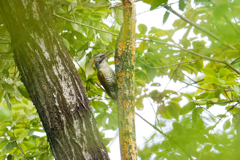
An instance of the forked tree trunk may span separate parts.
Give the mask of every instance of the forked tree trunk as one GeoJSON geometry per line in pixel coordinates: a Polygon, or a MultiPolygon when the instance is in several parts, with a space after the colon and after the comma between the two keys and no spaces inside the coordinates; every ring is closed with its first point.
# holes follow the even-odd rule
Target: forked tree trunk
{"type": "Polygon", "coordinates": [[[61,39],[56,32],[53,24],[53,20],[50,13],[42,0],[0,0],[0,12],[10,33],[15,61],[21,75],[21,78],[39,114],[48,138],[53,154],[57,160],[102,159],[109,159],[108,154],[100,136],[85,90],[78,73],[70,57],[70,53],[63,44],[61,39]]]}

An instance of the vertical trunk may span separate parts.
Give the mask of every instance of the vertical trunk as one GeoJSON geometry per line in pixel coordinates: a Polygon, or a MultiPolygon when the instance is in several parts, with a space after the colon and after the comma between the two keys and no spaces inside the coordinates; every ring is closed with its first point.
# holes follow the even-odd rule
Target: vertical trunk
{"type": "Polygon", "coordinates": [[[134,71],[135,57],[135,36],[136,14],[134,0],[122,0],[123,6],[123,12],[124,20],[118,40],[116,48],[116,54],[115,59],[116,71],[118,87],[118,110],[120,143],[121,153],[122,160],[128,159],[132,159],[136,160],[137,158],[136,136],[135,129],[135,109],[134,111],[135,101],[134,77],[135,73],[134,71]]]}
{"type": "Polygon", "coordinates": [[[235,142],[236,146],[235,149],[236,147],[236,153],[237,153],[235,157],[237,157],[239,160],[240,156],[240,152],[238,151],[240,151],[239,147],[240,141],[240,109],[238,109],[238,114],[236,124],[235,128],[236,127],[237,134],[236,135],[236,144],[235,142]]]}
{"type": "Polygon", "coordinates": [[[14,58],[21,75],[22,80],[27,89],[34,104],[37,109],[47,135],[54,157],[59,160],[96,159],[109,159],[106,149],[102,142],[102,138],[99,133],[88,99],[78,73],[70,57],[70,54],[62,42],[58,34],[55,30],[53,24],[53,20],[43,1],[44,0],[0,0],[0,12],[11,36],[14,58]]]}

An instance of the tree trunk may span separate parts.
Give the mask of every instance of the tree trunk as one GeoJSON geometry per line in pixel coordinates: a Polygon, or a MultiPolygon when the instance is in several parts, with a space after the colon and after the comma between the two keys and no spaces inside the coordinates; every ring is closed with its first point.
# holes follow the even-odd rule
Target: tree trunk
{"type": "Polygon", "coordinates": [[[102,159],[109,159],[108,154],[100,136],[85,90],[78,73],[70,57],[70,53],[66,48],[54,27],[51,14],[42,0],[0,0],[0,12],[10,33],[15,62],[20,72],[22,81],[27,89],[34,104],[37,109],[47,135],[53,154],[57,160],[102,159]]]}
{"type": "Polygon", "coordinates": [[[137,147],[136,143],[135,122],[135,90],[134,86],[135,70],[135,45],[136,41],[135,37],[136,15],[134,0],[122,0],[123,8],[123,14],[124,20],[119,37],[117,42],[116,49],[115,62],[118,87],[118,111],[119,127],[119,131],[121,154],[122,160],[137,160],[137,147]]]}

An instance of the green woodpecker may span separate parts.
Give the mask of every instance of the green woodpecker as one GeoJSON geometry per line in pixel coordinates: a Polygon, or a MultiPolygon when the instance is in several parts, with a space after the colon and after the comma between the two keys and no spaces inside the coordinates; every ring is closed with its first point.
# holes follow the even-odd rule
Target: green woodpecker
{"type": "Polygon", "coordinates": [[[117,86],[116,77],[114,72],[110,66],[108,64],[106,60],[106,59],[111,53],[106,55],[104,54],[99,54],[95,56],[94,60],[95,66],[97,70],[97,75],[100,82],[106,91],[110,98],[114,100],[116,103],[117,99],[117,86]]]}

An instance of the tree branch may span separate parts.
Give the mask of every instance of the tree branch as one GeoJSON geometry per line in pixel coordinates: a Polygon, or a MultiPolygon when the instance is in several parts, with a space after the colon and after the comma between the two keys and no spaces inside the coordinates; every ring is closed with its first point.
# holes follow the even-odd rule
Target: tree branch
{"type": "MultiPolygon", "coordinates": [[[[207,30],[199,25],[188,19],[182,15],[178,13],[178,12],[171,8],[171,5],[170,7],[167,3],[165,6],[164,4],[164,8],[171,12],[183,20],[196,28],[200,30],[206,34],[212,37],[218,41],[223,43],[225,42],[213,33],[208,30],[207,30]]],[[[236,48],[230,45],[231,46],[225,45],[228,47],[233,48],[231,49],[236,49],[236,48]]]]}
{"type": "Polygon", "coordinates": [[[73,21],[64,17],[58,15],[54,13],[51,13],[55,16],[61,18],[70,22],[84,26],[90,28],[100,31],[114,35],[119,36],[117,35],[119,34],[115,33],[108,31],[93,27],[82,23],[73,21]]]}
{"type": "Polygon", "coordinates": [[[217,36],[211,32],[202,27],[188,19],[182,15],[178,13],[178,12],[171,8],[171,5],[170,7],[167,3],[165,6],[164,4],[164,8],[171,12],[186,22],[198,29],[210,36],[219,41],[222,42],[222,40],[217,36]]]}
{"type": "Polygon", "coordinates": [[[225,60],[220,60],[209,57],[202,55],[199,54],[195,52],[188,49],[186,49],[182,47],[175,45],[160,41],[149,39],[145,39],[141,38],[140,40],[148,41],[153,42],[155,42],[167,45],[173,47],[183,50],[197,56],[201,57],[201,58],[217,62],[222,63],[226,65],[232,69],[233,70],[240,75],[240,71],[239,71],[236,69],[225,60]]]}
{"type": "Polygon", "coordinates": [[[237,97],[233,99],[227,101],[221,102],[207,102],[210,104],[222,104],[232,102],[237,102],[235,100],[239,99],[240,97],[240,96],[238,97],[237,97]]]}
{"type": "Polygon", "coordinates": [[[197,61],[202,59],[203,58],[193,60],[191,61],[184,61],[177,63],[172,64],[170,65],[158,67],[153,67],[146,64],[139,59],[137,57],[137,60],[146,66],[150,68],[156,69],[160,69],[169,67],[182,64],[185,63],[189,63],[197,61]]]}
{"type": "Polygon", "coordinates": [[[187,152],[178,142],[173,139],[168,135],[166,134],[154,125],[147,121],[147,120],[137,113],[136,114],[136,115],[152,127],[161,134],[165,137],[169,139],[170,140],[180,148],[191,160],[194,160],[192,158],[187,152]]]}
{"type": "MultiPolygon", "coordinates": [[[[226,61],[224,60],[220,60],[212,58],[202,55],[199,54],[195,52],[173,44],[171,44],[164,42],[150,39],[138,38],[140,40],[154,42],[163,44],[183,50],[197,56],[201,57],[201,58],[217,62],[222,63],[226,65],[232,69],[233,70],[240,75],[240,72],[231,65],[226,61]]],[[[97,28],[81,23],[73,21],[64,17],[58,15],[54,13],[52,14],[55,15],[57,17],[61,18],[70,22],[74,23],[87,27],[100,31],[111,34],[117,36],[119,35],[116,33],[115,33],[108,31],[97,28]]]]}
{"type": "Polygon", "coordinates": [[[215,125],[211,127],[211,130],[213,130],[225,116],[229,111],[235,108],[235,106],[239,103],[236,104],[229,109],[223,114],[225,115],[222,115],[220,119],[214,124],[215,125]]]}
{"type": "Polygon", "coordinates": [[[30,160],[25,154],[21,147],[16,141],[15,139],[14,141],[17,145],[20,150],[26,159],[27,158],[29,160],[30,160]]]}

